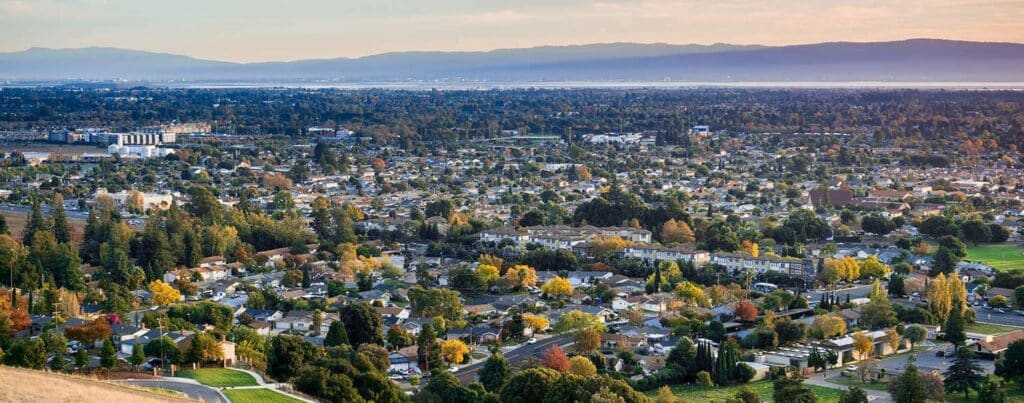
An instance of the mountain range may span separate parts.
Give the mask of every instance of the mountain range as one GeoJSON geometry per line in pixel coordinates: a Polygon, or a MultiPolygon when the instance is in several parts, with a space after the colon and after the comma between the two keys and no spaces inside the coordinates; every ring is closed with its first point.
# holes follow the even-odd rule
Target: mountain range
{"type": "Polygon", "coordinates": [[[888,42],[834,42],[802,45],[776,46],[716,44],[712,45],[684,45],[620,43],[505,49],[482,52],[445,52],[441,51],[397,52],[354,58],[315,59],[284,62],[241,63],[199,59],[181,55],[112,48],[51,49],[35,48],[17,52],[0,53],[0,81],[104,80],[212,82],[401,82],[408,81],[555,82],[602,81],[629,82],[673,81],[678,82],[829,81],[958,82],[1024,82],[1024,44],[922,39],[888,42]]]}

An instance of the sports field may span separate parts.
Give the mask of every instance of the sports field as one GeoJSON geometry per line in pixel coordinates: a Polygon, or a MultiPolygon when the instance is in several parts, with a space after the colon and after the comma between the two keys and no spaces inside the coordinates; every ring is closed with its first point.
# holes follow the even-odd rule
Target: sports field
{"type": "Polygon", "coordinates": [[[999,271],[1024,269],[1024,249],[1016,245],[1004,244],[1002,245],[987,245],[973,246],[968,248],[967,260],[980,262],[990,266],[999,271]]]}

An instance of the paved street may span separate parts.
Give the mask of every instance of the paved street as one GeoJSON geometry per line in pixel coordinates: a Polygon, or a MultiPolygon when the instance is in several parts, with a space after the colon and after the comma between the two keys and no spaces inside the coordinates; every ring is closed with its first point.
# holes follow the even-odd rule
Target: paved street
{"type": "MultiPolygon", "coordinates": [[[[509,361],[510,365],[515,366],[521,363],[529,357],[539,357],[542,352],[555,345],[566,347],[572,344],[574,339],[569,335],[558,335],[539,341],[534,344],[526,344],[514,350],[504,353],[505,357],[509,361]]],[[[482,361],[460,369],[456,375],[463,384],[471,383],[477,380],[477,373],[483,366],[486,361],[482,361]]]]}
{"type": "Polygon", "coordinates": [[[229,403],[225,396],[215,389],[196,383],[191,383],[175,380],[123,380],[118,381],[126,384],[145,387],[149,387],[167,389],[185,393],[188,397],[201,400],[208,403],[229,403]]]}

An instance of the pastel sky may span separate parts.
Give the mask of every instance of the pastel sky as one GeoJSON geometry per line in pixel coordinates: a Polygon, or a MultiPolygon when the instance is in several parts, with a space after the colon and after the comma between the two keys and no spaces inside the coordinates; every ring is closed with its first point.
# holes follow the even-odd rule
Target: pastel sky
{"type": "Polygon", "coordinates": [[[419,50],[469,50],[607,42],[724,43],[777,45],[837,41],[875,41],[926,37],[986,41],[1024,42],[1024,0],[791,0],[277,0],[0,0],[0,51],[16,51],[36,46],[57,48],[106,46],[184,54],[200,58],[239,61],[257,61],[356,56],[392,51],[419,50]]]}

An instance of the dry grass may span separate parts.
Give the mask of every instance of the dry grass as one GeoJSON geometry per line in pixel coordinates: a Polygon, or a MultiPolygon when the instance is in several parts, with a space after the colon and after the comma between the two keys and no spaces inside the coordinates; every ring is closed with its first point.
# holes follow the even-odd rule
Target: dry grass
{"type": "Polygon", "coordinates": [[[72,402],[76,403],[145,402],[189,402],[190,400],[152,393],[143,389],[107,383],[91,379],[52,373],[0,366],[0,402],[72,402]]]}
{"type": "MultiPolygon", "coordinates": [[[[22,232],[27,224],[28,218],[26,214],[14,213],[7,211],[1,213],[4,217],[10,233],[15,239],[20,240],[22,239],[22,232]]],[[[69,223],[73,230],[75,241],[82,241],[86,222],[81,220],[73,220],[69,219],[69,223]]]]}

